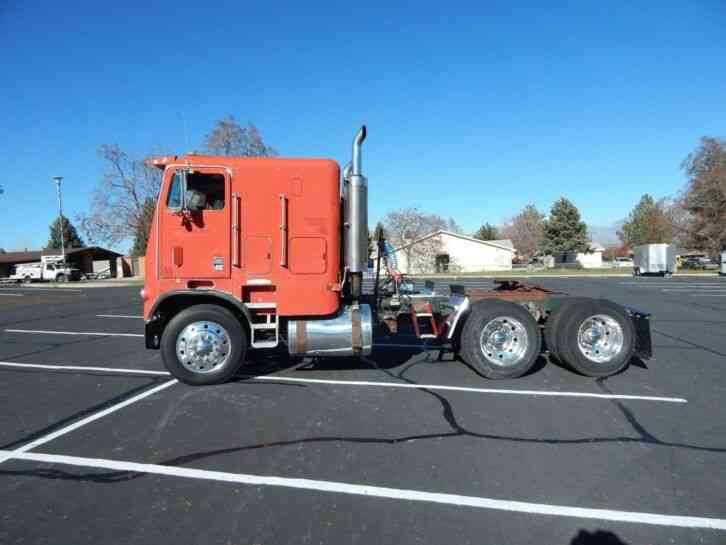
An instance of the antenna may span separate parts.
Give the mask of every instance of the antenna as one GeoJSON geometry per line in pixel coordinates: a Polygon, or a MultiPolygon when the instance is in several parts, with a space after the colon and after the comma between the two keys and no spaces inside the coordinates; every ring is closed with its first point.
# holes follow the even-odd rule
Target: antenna
{"type": "Polygon", "coordinates": [[[190,149],[189,142],[187,124],[185,113],[186,112],[182,111],[183,127],[184,131],[185,145],[185,150],[189,150],[190,149]]]}

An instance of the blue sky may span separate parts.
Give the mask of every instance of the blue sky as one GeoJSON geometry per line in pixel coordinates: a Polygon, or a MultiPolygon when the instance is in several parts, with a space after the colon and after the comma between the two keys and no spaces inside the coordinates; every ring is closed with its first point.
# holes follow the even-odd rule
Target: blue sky
{"type": "Polygon", "coordinates": [[[57,207],[51,176],[64,175],[64,210],[71,219],[89,207],[91,191],[102,175],[103,165],[95,154],[99,144],[117,144],[134,156],[160,149],[177,152],[198,147],[215,120],[229,114],[258,125],[266,141],[286,156],[331,157],[345,163],[354,131],[364,121],[370,129],[364,152],[364,170],[369,178],[371,224],[391,209],[412,206],[455,219],[470,232],[486,221],[499,223],[532,201],[545,212],[558,197],[566,196],[576,204],[589,224],[607,227],[625,216],[644,191],[659,197],[676,193],[685,183],[679,164],[703,135],[726,137],[726,4],[721,0],[682,2],[384,2],[198,3],[186,8],[183,2],[77,2],[71,3],[0,1],[0,148],[3,157],[0,247],[11,249],[43,246],[57,207]],[[189,145],[185,143],[183,118],[187,121],[189,145]]]}

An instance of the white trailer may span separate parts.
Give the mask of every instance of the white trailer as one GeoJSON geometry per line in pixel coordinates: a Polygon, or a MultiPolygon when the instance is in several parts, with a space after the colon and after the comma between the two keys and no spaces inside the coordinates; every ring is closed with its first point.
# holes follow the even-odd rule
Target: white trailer
{"type": "Polygon", "coordinates": [[[676,255],[676,246],[668,244],[646,244],[634,247],[633,270],[634,276],[647,275],[653,275],[670,276],[677,270],[676,255]]]}
{"type": "Polygon", "coordinates": [[[58,256],[41,256],[41,262],[30,263],[17,265],[14,272],[9,278],[13,280],[25,283],[30,283],[36,281],[42,281],[65,282],[71,280],[77,280],[79,277],[79,270],[70,267],[62,261],[62,257],[58,256]]]}

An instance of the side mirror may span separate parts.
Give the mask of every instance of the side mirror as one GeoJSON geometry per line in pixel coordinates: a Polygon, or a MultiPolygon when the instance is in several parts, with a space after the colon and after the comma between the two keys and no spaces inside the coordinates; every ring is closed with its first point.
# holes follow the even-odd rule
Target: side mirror
{"type": "Polygon", "coordinates": [[[191,170],[185,170],[180,170],[181,184],[181,210],[184,212],[190,212],[202,210],[206,207],[206,195],[203,193],[193,189],[188,189],[188,174],[192,172],[191,170]]]}

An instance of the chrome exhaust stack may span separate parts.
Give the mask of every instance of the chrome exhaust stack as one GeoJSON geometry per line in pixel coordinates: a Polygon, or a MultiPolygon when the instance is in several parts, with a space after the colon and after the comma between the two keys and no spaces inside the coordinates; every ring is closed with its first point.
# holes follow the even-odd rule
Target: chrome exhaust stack
{"type": "Polygon", "coordinates": [[[354,138],[352,148],[352,160],[343,170],[344,229],[344,246],[345,264],[351,277],[351,294],[355,299],[360,296],[363,272],[367,270],[368,262],[368,245],[367,180],[362,174],[362,156],[361,149],[367,133],[365,125],[359,129],[354,138]]]}
{"type": "Polygon", "coordinates": [[[362,175],[361,162],[361,146],[366,137],[366,128],[364,125],[357,133],[353,141],[352,154],[352,162],[344,170],[344,187],[343,191],[345,206],[345,229],[346,235],[345,262],[350,273],[361,273],[367,269],[368,230],[367,219],[367,179],[362,175]]]}

